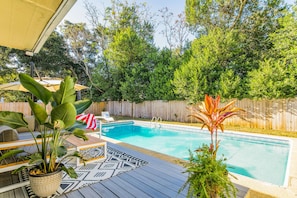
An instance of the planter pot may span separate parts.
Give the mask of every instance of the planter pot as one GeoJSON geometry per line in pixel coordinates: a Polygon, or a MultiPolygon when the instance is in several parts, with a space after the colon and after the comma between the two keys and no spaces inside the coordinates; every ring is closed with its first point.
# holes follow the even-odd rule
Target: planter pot
{"type": "Polygon", "coordinates": [[[59,187],[61,183],[62,179],[62,170],[58,170],[58,171],[51,173],[40,175],[29,175],[30,184],[33,191],[37,196],[42,197],[47,197],[53,194],[55,194],[56,191],[59,187]]]}

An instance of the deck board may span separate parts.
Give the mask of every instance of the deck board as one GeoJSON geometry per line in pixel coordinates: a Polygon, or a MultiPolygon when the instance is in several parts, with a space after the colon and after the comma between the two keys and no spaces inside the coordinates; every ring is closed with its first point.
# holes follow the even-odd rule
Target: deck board
{"type": "Polygon", "coordinates": [[[96,191],[95,191],[91,188],[82,188],[78,190],[82,195],[88,198],[98,198],[100,197],[96,191]]]}
{"type": "Polygon", "coordinates": [[[139,189],[144,193],[148,194],[152,197],[166,198],[169,196],[167,196],[158,190],[152,187],[151,186],[150,184],[140,180],[135,177],[134,177],[129,174],[122,174],[118,176],[121,178],[122,178],[139,189]]]}
{"type": "MultiPolygon", "coordinates": [[[[118,196],[116,195],[111,191],[103,185],[102,184],[103,181],[99,183],[96,183],[90,186],[98,195],[98,197],[99,197],[106,198],[104,197],[113,198],[117,198],[118,196]]],[[[88,188],[90,187],[85,187],[88,188]]],[[[106,179],[105,181],[107,181],[106,179]]]]}
{"type": "MultiPolygon", "coordinates": [[[[145,169],[142,169],[142,171],[139,171],[137,170],[138,173],[144,177],[156,182],[161,185],[165,186],[167,188],[175,191],[179,189],[183,185],[184,181],[175,181],[175,179],[170,180],[171,177],[168,174],[167,177],[163,177],[161,172],[156,172],[158,175],[158,173],[160,174],[159,176],[154,174],[148,173],[150,172],[145,171],[145,169]]],[[[186,195],[186,193],[184,192],[180,194],[186,195]]]]}
{"type": "MultiPolygon", "coordinates": [[[[147,198],[151,197],[156,198],[180,197],[186,198],[186,190],[180,193],[177,192],[187,179],[187,175],[183,173],[184,169],[182,167],[154,157],[114,144],[108,143],[109,146],[133,156],[148,162],[148,164],[130,171],[122,173],[118,175],[71,192],[59,196],[59,198],[100,198],[114,198],[123,197],[128,198],[136,197],[147,198]]],[[[0,198],[25,198],[24,194],[20,195],[22,192],[21,188],[12,191],[0,194],[0,198]]],[[[239,190],[236,197],[243,198],[247,194],[248,188],[236,185],[239,190]]],[[[3,180],[6,181],[3,177],[0,185],[3,185],[3,180]]],[[[13,181],[11,175],[6,175],[13,181]]]]}
{"type": "Polygon", "coordinates": [[[119,177],[114,177],[112,181],[114,182],[114,186],[115,185],[119,188],[124,189],[124,191],[128,191],[131,194],[135,196],[133,197],[140,197],[139,194],[140,196],[141,194],[141,198],[150,198],[150,196],[146,194],[142,191],[133,185],[128,182],[124,179],[119,177]]]}

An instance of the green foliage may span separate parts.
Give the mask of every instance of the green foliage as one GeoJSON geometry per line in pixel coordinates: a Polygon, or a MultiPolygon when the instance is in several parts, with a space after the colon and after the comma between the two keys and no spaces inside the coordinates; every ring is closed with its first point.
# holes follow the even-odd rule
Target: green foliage
{"type": "MultiPolygon", "coordinates": [[[[17,65],[17,61],[15,61],[14,54],[13,50],[5,47],[0,47],[0,84],[3,84],[16,81],[18,80],[18,75],[17,68],[14,66],[17,65]]],[[[26,97],[26,94],[24,93],[13,91],[0,91],[0,94],[3,99],[7,102],[24,101],[26,97]]]]}
{"type": "Polygon", "coordinates": [[[39,99],[46,105],[48,104],[52,96],[52,93],[48,90],[44,88],[44,86],[36,82],[33,78],[28,75],[24,74],[21,74],[19,75],[21,84],[35,96],[39,99]]]}
{"type": "Polygon", "coordinates": [[[113,41],[105,52],[106,57],[107,57],[111,64],[115,66],[115,71],[118,78],[113,79],[120,82],[113,85],[119,85],[118,89],[121,91],[122,99],[127,100],[134,102],[140,102],[145,99],[145,95],[144,91],[148,85],[149,79],[149,72],[153,66],[150,59],[152,54],[154,50],[147,42],[137,35],[137,33],[130,28],[125,29],[116,34],[113,41]]]}
{"type": "Polygon", "coordinates": [[[28,123],[24,120],[23,119],[23,114],[21,113],[17,113],[11,114],[11,112],[7,111],[1,111],[0,114],[0,125],[4,125],[8,126],[12,128],[27,127],[28,125],[28,123]]]}
{"type": "Polygon", "coordinates": [[[218,92],[222,97],[222,98],[229,99],[235,98],[239,98],[239,99],[243,97],[243,92],[241,85],[241,78],[237,75],[235,74],[234,70],[228,70],[221,74],[219,82],[219,86],[220,88],[218,92]]]}
{"type": "Polygon", "coordinates": [[[291,63],[289,62],[297,59],[296,53],[297,55],[297,33],[296,35],[297,29],[297,16],[296,14],[297,10],[297,6],[296,6],[292,8],[294,10],[290,13],[289,11],[285,12],[285,16],[279,19],[279,23],[281,27],[274,32],[269,35],[269,38],[273,45],[273,47],[270,53],[270,57],[275,58],[281,59],[285,59],[289,65],[291,63]]]}
{"type": "MultiPolygon", "coordinates": [[[[202,101],[205,93],[212,95],[220,94],[224,98],[238,98],[261,97],[267,98],[284,97],[292,97],[295,90],[287,84],[295,83],[292,78],[296,73],[292,70],[296,57],[296,8],[288,9],[281,0],[257,1],[229,1],[215,0],[211,1],[195,0],[187,0],[185,11],[187,23],[184,23],[184,18],[181,14],[171,25],[172,15],[167,11],[162,13],[163,23],[168,25],[165,30],[170,49],[157,49],[154,45],[154,34],[156,21],[145,4],[130,3],[117,0],[112,0],[110,6],[97,16],[93,13],[91,17],[93,27],[89,28],[86,24],[66,22],[61,26],[61,30],[51,34],[41,51],[32,57],[28,57],[22,52],[2,47],[0,49],[0,83],[16,81],[18,71],[29,73],[30,61],[35,64],[34,70],[41,76],[48,76],[63,77],[70,74],[78,79],[79,83],[89,85],[93,100],[129,100],[133,102],[139,102],[146,100],[162,99],[167,100],[186,99],[191,102],[202,101]],[[258,86],[254,78],[263,70],[268,74],[268,70],[279,72],[284,76],[276,78],[286,82],[280,83],[273,80],[266,85],[271,88],[261,88],[265,93],[256,93],[258,86]],[[180,48],[185,42],[185,37],[188,33],[188,25],[192,26],[192,30],[197,37],[192,43],[189,50],[179,49],[173,49],[175,45],[172,39],[180,40],[176,43],[180,48]],[[7,68],[11,65],[18,67],[15,69],[7,68]],[[266,62],[270,62],[270,70],[266,62]],[[284,74],[291,71],[293,74],[284,74]]],[[[24,101],[27,94],[7,91],[0,94],[8,101],[24,101]]],[[[264,82],[259,75],[259,85],[264,82]]]]}
{"type": "Polygon", "coordinates": [[[245,85],[239,75],[243,75],[244,71],[244,61],[245,55],[238,43],[241,38],[241,35],[235,31],[224,32],[220,29],[215,29],[208,34],[193,41],[191,48],[192,53],[189,61],[176,70],[174,76],[173,83],[175,87],[175,93],[192,102],[202,101],[204,94],[216,95],[218,93],[224,93],[224,96],[230,98],[243,94],[238,91],[243,90],[245,85]],[[238,81],[234,88],[228,88],[230,89],[223,88],[228,86],[227,82],[222,81],[222,76],[226,71],[230,72],[234,79],[238,81]],[[244,87],[236,91],[233,90],[240,86],[244,87]],[[241,67],[242,67],[241,71],[236,70],[241,67]]]}
{"type": "MultiPolygon", "coordinates": [[[[37,137],[31,132],[36,144],[37,152],[36,152],[26,158],[30,159],[29,164],[37,166],[35,169],[39,169],[42,174],[54,172],[61,166],[68,173],[73,177],[77,177],[72,170],[67,170],[68,168],[61,164],[63,159],[69,157],[67,154],[67,150],[63,144],[64,138],[70,135],[75,135],[86,140],[86,137],[83,130],[78,128],[72,133],[73,128],[71,128],[74,124],[79,125],[76,121],[76,116],[78,111],[82,111],[88,108],[91,104],[89,100],[85,100],[75,104],[75,97],[74,82],[73,78],[67,77],[60,83],[60,89],[56,92],[50,92],[43,86],[36,81],[31,77],[25,74],[19,74],[20,80],[23,86],[33,94],[39,100],[43,101],[43,104],[36,103],[29,99],[30,106],[36,120],[39,125],[40,135],[37,137]],[[37,142],[37,138],[41,138],[41,145],[39,146],[37,142]],[[51,105],[49,114],[47,111],[47,105],[51,105]],[[79,110],[76,109],[77,106],[79,110]]],[[[13,128],[27,127],[29,131],[28,124],[25,120],[22,113],[14,112],[0,112],[0,124],[9,126],[13,128]]],[[[13,155],[18,151],[14,150],[10,150],[7,155],[7,157],[13,155]]],[[[22,167],[13,172],[17,172],[25,167],[22,167]]]]}
{"type": "Polygon", "coordinates": [[[207,31],[217,27],[224,29],[232,28],[239,20],[242,16],[243,9],[245,8],[247,1],[228,1],[214,0],[210,1],[198,0],[186,0],[186,6],[185,10],[186,16],[187,21],[193,26],[199,25],[199,28],[207,31]]]}
{"type": "Polygon", "coordinates": [[[252,97],[257,98],[275,99],[280,98],[288,98],[296,96],[297,88],[297,81],[296,77],[297,73],[296,68],[297,60],[295,59],[292,63],[288,65],[280,60],[269,59],[260,63],[260,68],[249,73],[250,77],[249,83],[250,89],[249,93],[252,97]]]}
{"type": "Polygon", "coordinates": [[[249,83],[250,89],[249,93],[252,97],[257,98],[265,98],[269,99],[286,98],[295,97],[297,89],[297,82],[296,78],[297,74],[296,68],[297,60],[296,51],[297,53],[297,34],[296,36],[297,26],[296,7],[292,9],[296,12],[288,13],[287,11],[284,17],[279,19],[279,23],[282,27],[273,33],[269,35],[269,39],[273,45],[273,46],[266,55],[266,59],[259,63],[259,69],[251,71],[249,74],[249,83]]]}
{"type": "Polygon", "coordinates": [[[203,145],[200,149],[195,151],[196,152],[189,151],[189,161],[184,164],[186,171],[184,172],[188,173],[188,178],[185,184],[179,190],[180,193],[183,190],[189,185],[187,197],[207,198],[228,197],[236,197],[236,189],[231,181],[230,181],[225,158],[217,159],[213,158],[212,153],[207,145],[203,145]]]}
{"type": "Polygon", "coordinates": [[[261,0],[253,1],[230,1],[214,0],[210,1],[200,0],[186,0],[186,8],[185,6],[186,19],[190,25],[195,27],[198,32],[206,33],[210,30],[217,28],[220,28],[225,30],[236,29],[241,29],[247,33],[251,33],[258,38],[264,35],[265,30],[267,36],[270,32],[271,28],[275,25],[275,21],[280,17],[282,10],[286,7],[283,5],[283,1],[278,0],[260,1],[261,0]],[[260,33],[257,37],[256,32],[260,33]]]}
{"type": "Polygon", "coordinates": [[[111,6],[105,9],[105,15],[104,20],[108,21],[110,25],[109,29],[108,27],[109,34],[114,35],[120,31],[127,28],[131,28],[140,38],[151,44],[153,43],[153,39],[154,27],[153,19],[150,15],[146,6],[145,3],[140,4],[134,3],[129,4],[127,1],[123,2],[119,0],[111,0],[111,6]]]}
{"type": "Polygon", "coordinates": [[[48,77],[64,78],[65,76],[70,75],[75,76],[75,73],[73,73],[74,69],[72,69],[73,62],[68,58],[68,53],[66,48],[66,44],[63,39],[63,37],[59,32],[54,31],[49,37],[42,48],[41,48],[40,52],[31,56],[26,56],[23,51],[17,51],[17,59],[19,60],[18,67],[23,70],[30,74],[32,62],[34,65],[33,70],[34,72],[34,76],[43,77],[47,76],[48,77]]]}
{"type": "Polygon", "coordinates": [[[180,57],[178,56],[173,55],[172,51],[171,51],[167,49],[162,49],[158,54],[155,67],[149,77],[149,84],[146,91],[147,96],[147,100],[174,100],[176,97],[173,90],[174,88],[171,82],[173,78],[174,71],[178,68],[181,63],[182,62],[180,57]]]}

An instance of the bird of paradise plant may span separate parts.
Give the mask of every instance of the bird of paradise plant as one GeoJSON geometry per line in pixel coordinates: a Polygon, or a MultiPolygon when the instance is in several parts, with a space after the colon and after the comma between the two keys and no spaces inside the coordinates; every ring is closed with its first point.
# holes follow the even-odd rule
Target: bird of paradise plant
{"type": "Polygon", "coordinates": [[[206,126],[211,136],[210,150],[213,154],[213,157],[216,158],[216,154],[219,146],[220,141],[218,139],[218,130],[220,130],[224,133],[224,127],[223,123],[226,119],[238,114],[241,110],[242,112],[244,110],[233,106],[235,102],[236,101],[232,101],[220,108],[219,106],[220,102],[220,96],[215,97],[217,98],[212,98],[211,96],[205,95],[205,98],[203,103],[197,107],[193,107],[189,109],[193,112],[190,116],[194,117],[195,118],[203,124],[202,127],[203,128],[206,126]]]}

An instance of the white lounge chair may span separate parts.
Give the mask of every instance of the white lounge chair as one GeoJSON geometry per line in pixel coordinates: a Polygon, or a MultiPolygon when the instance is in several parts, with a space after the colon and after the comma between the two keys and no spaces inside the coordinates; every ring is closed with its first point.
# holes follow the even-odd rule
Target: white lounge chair
{"type": "Polygon", "coordinates": [[[95,116],[96,119],[102,119],[108,122],[110,122],[115,121],[113,117],[111,117],[108,111],[102,111],[101,114],[101,116],[95,116]]]}

